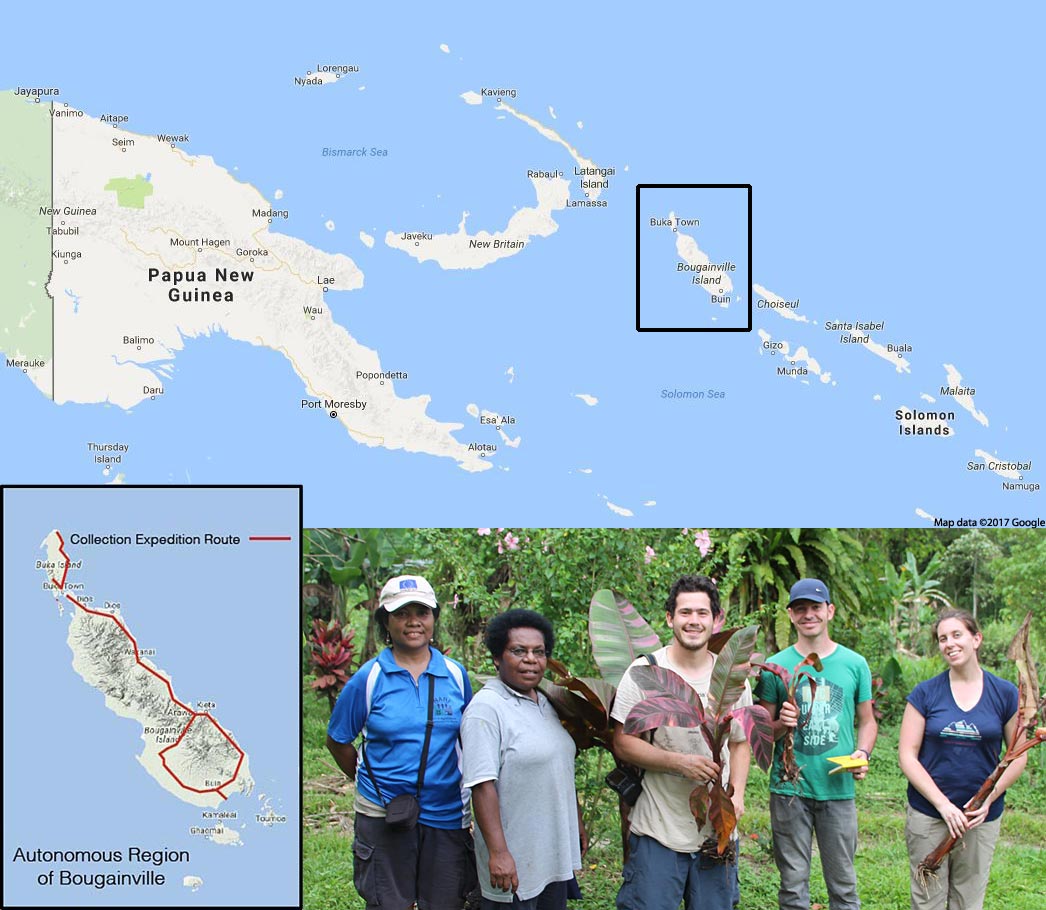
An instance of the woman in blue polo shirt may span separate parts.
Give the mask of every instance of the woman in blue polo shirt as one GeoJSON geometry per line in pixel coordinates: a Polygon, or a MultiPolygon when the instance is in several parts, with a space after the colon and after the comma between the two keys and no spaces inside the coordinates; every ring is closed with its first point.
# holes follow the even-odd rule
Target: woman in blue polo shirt
{"type": "Polygon", "coordinates": [[[405,910],[416,902],[421,910],[461,910],[465,896],[475,882],[468,793],[461,786],[458,734],[462,713],[472,694],[466,670],[431,646],[439,608],[432,587],[420,576],[398,576],[388,581],[381,591],[376,617],[390,647],[359,668],[341,692],[328,725],[327,745],[342,771],[356,779],[354,859],[354,885],[368,906],[405,910]],[[386,807],[396,798],[420,794],[417,824],[392,825],[386,807]],[[363,733],[362,761],[358,762],[353,740],[363,733]],[[433,719],[426,749],[429,712],[433,719]]]}
{"type": "Polygon", "coordinates": [[[1005,743],[1009,742],[1017,725],[1018,694],[1016,686],[980,668],[978,656],[982,638],[976,619],[964,610],[943,610],[934,625],[932,634],[949,669],[917,686],[908,697],[900,733],[899,764],[909,782],[906,836],[911,866],[911,903],[913,910],[981,909],[1003,809],[1003,793],[1024,769],[1026,755],[1014,761],[1001,776],[985,803],[976,810],[966,806],[995,768],[1005,743]],[[948,835],[963,838],[960,846],[948,854],[938,873],[938,886],[923,887],[918,878],[918,864],[948,835]]]}

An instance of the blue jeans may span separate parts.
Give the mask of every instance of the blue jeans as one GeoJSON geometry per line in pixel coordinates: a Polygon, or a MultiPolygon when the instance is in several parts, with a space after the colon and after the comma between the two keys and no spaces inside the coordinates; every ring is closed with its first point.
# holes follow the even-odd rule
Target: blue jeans
{"type": "Polygon", "coordinates": [[[857,893],[854,863],[857,841],[857,818],[854,800],[833,800],[823,801],[771,793],[770,808],[774,858],[780,873],[779,910],[806,910],[810,907],[809,886],[812,846],[812,835],[816,833],[823,874],[829,895],[829,910],[858,910],[860,903],[857,893]]]}
{"type": "Polygon", "coordinates": [[[630,857],[623,871],[624,881],[616,901],[617,910],[677,910],[681,900],[687,910],[731,910],[733,904],[734,866],[724,863],[720,863],[696,853],[680,853],[667,848],[651,837],[632,834],[629,839],[630,857]]]}

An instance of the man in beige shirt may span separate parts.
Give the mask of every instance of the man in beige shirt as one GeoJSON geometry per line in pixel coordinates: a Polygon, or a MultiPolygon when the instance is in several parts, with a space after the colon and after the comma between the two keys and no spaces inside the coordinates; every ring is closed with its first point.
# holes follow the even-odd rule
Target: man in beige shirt
{"type": "MultiPolygon", "coordinates": [[[[623,872],[624,882],[617,898],[617,910],[677,910],[682,900],[687,910],[731,910],[735,871],[731,865],[699,853],[701,845],[714,833],[709,821],[700,828],[689,808],[689,795],[696,785],[713,780],[722,765],[724,782],[734,783],[733,803],[738,819],[744,812],[744,793],[752,753],[739,723],[732,724],[728,745],[719,756],[713,756],[699,728],[660,727],[654,732],[653,742],[623,732],[624,720],[643,696],[630,674],[633,667],[649,664],[644,656],[633,663],[620,683],[611,715],[615,722],[614,747],[617,758],[646,770],[642,791],[631,814],[630,856],[623,872]]],[[[666,620],[674,635],[671,644],[651,654],[657,665],[676,672],[705,700],[716,657],[707,647],[717,620],[722,615],[716,583],[704,576],[686,574],[673,585],[666,604],[666,620]]],[[[747,683],[737,706],[752,705],[752,695],[747,683]]]]}

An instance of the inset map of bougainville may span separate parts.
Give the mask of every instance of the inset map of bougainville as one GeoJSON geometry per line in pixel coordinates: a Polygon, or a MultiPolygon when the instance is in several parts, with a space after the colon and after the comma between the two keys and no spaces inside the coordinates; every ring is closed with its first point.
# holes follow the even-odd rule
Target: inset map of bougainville
{"type": "Polygon", "coordinates": [[[296,906],[298,902],[298,603],[300,487],[241,488],[23,487],[3,490],[4,658],[4,906],[222,905],[227,906],[296,906]]]}

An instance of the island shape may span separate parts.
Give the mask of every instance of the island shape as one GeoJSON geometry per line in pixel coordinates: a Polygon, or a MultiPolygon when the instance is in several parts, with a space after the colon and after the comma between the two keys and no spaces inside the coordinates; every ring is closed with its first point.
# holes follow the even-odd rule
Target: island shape
{"type": "Polygon", "coordinates": [[[561,177],[530,177],[537,196],[537,206],[516,210],[503,231],[492,233],[481,231],[470,235],[466,230],[467,211],[463,213],[457,232],[440,234],[417,231],[386,232],[385,242],[388,247],[401,250],[420,262],[435,260],[443,270],[460,269],[478,269],[500,259],[517,254],[526,248],[533,237],[546,237],[558,230],[558,225],[551,216],[552,212],[566,208],[569,195],[569,181],[561,177]]]}
{"type": "Polygon", "coordinates": [[[693,283],[703,288],[711,298],[711,302],[724,307],[728,306],[733,287],[729,272],[731,264],[727,263],[718,264],[712,263],[708,255],[701,249],[693,236],[679,231],[679,220],[674,211],[669,214],[668,223],[677,234],[676,251],[682,262],[678,264],[681,268],[695,273],[692,278],[693,283]]]}
{"type": "Polygon", "coordinates": [[[234,793],[249,794],[253,788],[248,756],[210,713],[196,711],[175,696],[170,679],[142,654],[118,606],[95,607],[91,598],[83,593],[73,594],[68,576],[80,563],[73,563],[66,552],[62,534],[56,528],[40,544],[47,552],[47,559],[37,563],[47,576],[46,586],[60,603],[63,599],[73,607],[67,640],[73,655],[73,667],[83,680],[104,694],[106,706],[116,714],[136,720],[142,727],[143,752],[136,759],[163,788],[183,801],[196,806],[216,807],[234,793]]]}

